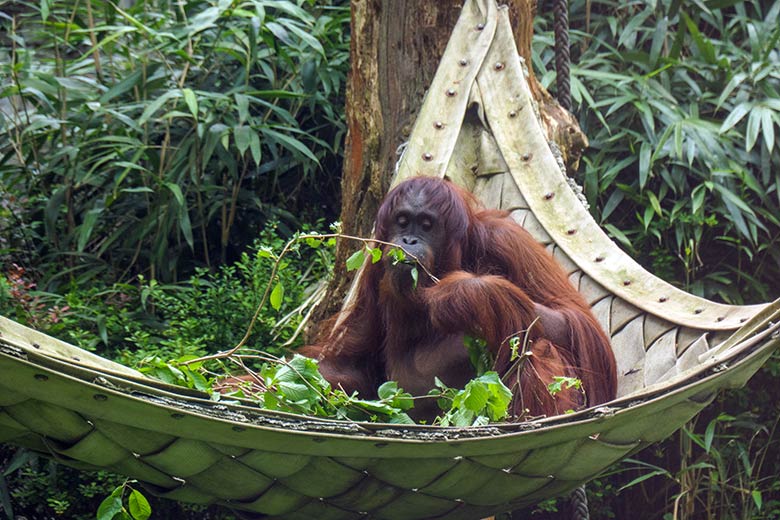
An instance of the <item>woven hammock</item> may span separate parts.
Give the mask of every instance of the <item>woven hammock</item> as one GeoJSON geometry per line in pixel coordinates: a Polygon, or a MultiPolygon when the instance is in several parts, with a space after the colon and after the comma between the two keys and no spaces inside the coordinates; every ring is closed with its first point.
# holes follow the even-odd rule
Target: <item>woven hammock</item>
{"type": "Polygon", "coordinates": [[[742,386],[776,348],[780,331],[780,301],[758,306],[725,306],[684,293],[643,270],[603,234],[569,184],[541,128],[505,11],[492,0],[467,0],[399,166],[396,182],[417,174],[446,176],[472,190],[489,207],[503,208],[547,246],[570,274],[570,279],[588,299],[613,344],[620,376],[617,400],[572,414],[526,422],[467,428],[351,423],[267,411],[248,404],[233,405],[210,401],[207,395],[151,380],[140,373],[0,317],[0,441],[24,446],[76,468],[108,470],[138,479],[154,494],[184,502],[224,505],[247,516],[291,519],[412,518],[477,519],[569,492],[620,459],[670,435],[711,402],[719,389],[742,386]]]}

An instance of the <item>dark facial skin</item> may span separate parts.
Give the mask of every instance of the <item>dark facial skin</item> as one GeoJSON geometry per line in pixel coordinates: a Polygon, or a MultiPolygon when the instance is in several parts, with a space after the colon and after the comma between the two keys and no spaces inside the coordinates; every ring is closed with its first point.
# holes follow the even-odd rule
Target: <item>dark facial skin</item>
{"type": "MultiPolygon", "coordinates": [[[[430,271],[434,272],[436,255],[441,253],[445,248],[445,225],[440,220],[436,211],[428,206],[428,198],[425,194],[419,193],[404,198],[391,214],[391,222],[388,241],[401,246],[406,253],[416,258],[430,271]]],[[[387,255],[388,268],[393,274],[393,283],[397,288],[408,290],[412,288],[412,280],[410,272],[414,265],[414,260],[410,257],[406,259],[410,262],[392,265],[393,260],[387,255]]],[[[420,280],[421,284],[425,277],[421,276],[420,280]]]]}

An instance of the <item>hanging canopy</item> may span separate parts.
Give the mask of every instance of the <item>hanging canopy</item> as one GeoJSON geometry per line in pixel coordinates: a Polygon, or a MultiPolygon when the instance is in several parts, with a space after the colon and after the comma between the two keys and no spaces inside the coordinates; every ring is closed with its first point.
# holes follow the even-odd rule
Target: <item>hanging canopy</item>
{"type": "Polygon", "coordinates": [[[707,405],[720,389],[741,386],[759,368],[779,342],[780,302],[755,306],[725,306],[684,293],[645,271],[607,238],[571,187],[542,129],[515,45],[506,10],[491,0],[467,0],[399,165],[396,182],[417,174],[445,176],[470,189],[489,207],[504,208],[548,247],[570,273],[570,279],[587,298],[612,341],[620,376],[617,400],[568,415],[518,423],[467,428],[351,423],[266,411],[249,403],[233,405],[211,401],[207,395],[167,384],[0,317],[0,441],[26,447],[78,468],[108,470],[138,479],[154,494],[187,502],[224,505],[250,517],[342,519],[356,518],[405,519],[425,518],[472,519],[522,507],[572,490],[621,458],[667,437],[707,405]]]}

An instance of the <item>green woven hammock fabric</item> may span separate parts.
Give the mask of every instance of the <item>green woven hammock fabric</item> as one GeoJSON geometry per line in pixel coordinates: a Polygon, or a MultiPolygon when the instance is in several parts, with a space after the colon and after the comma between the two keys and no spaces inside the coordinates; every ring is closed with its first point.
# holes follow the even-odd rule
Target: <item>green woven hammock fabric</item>
{"type": "Polygon", "coordinates": [[[212,402],[207,395],[153,381],[137,372],[0,317],[0,441],[26,447],[81,469],[104,469],[138,479],[154,494],[191,503],[224,505],[250,517],[296,519],[478,519],[569,492],[625,456],[668,436],[710,403],[720,389],[742,386],[779,344],[780,302],[753,306],[726,306],[686,294],[646,272],[606,237],[572,189],[541,128],[505,10],[491,0],[467,0],[399,165],[395,182],[420,174],[447,177],[471,190],[489,207],[503,208],[550,249],[591,304],[598,319],[611,338],[620,376],[617,400],[569,415],[519,423],[467,428],[350,423],[266,411],[253,406],[212,402]]]}

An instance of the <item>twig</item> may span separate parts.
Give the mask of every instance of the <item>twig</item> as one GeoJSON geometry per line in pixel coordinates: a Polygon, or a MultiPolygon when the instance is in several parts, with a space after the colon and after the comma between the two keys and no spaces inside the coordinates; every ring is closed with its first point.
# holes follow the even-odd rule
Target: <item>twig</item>
{"type": "Polygon", "coordinates": [[[329,234],[308,234],[295,236],[287,242],[283,249],[276,259],[263,295],[251,319],[245,335],[237,345],[228,350],[184,362],[184,364],[189,364],[230,357],[245,345],[250,337],[261,311],[268,299],[282,259],[298,241],[310,239],[323,240],[334,238],[340,238],[362,242],[367,245],[373,243],[395,247],[400,249],[415,262],[434,283],[439,283],[439,279],[429,271],[421,261],[414,255],[405,251],[401,245],[381,240],[346,235],[339,233],[329,234]]]}

